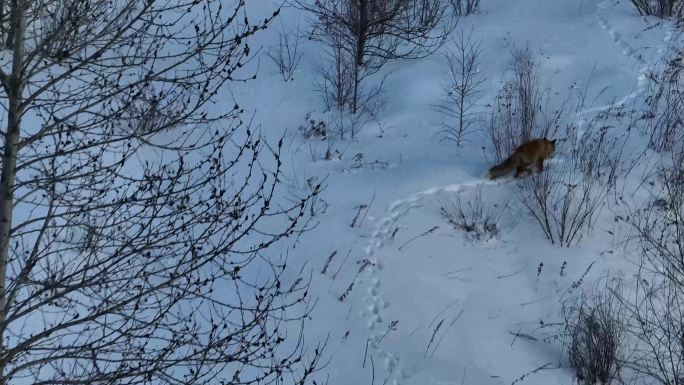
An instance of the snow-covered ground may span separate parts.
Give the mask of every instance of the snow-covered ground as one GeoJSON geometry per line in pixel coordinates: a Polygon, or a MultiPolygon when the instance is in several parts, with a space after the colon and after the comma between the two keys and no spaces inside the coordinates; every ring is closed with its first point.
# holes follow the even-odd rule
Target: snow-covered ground
{"type": "MultiPolygon", "coordinates": [[[[374,119],[368,121],[354,141],[335,141],[331,147],[343,154],[340,160],[322,160],[328,143],[302,137],[298,129],[309,112],[314,119],[329,119],[315,84],[323,55],[319,43],[303,40],[303,59],[292,82],[284,82],[264,52],[276,43],[278,28],[308,27],[307,15],[287,7],[278,22],[255,43],[263,46],[258,79],[235,87],[235,99],[255,114],[254,122],[269,138],[277,138],[286,130],[288,182],[293,193],[307,191],[307,179],[325,180],[326,189],[318,204],[326,209],[317,216],[318,227],[303,235],[297,247],[288,253],[290,261],[312,273],[312,296],[318,302],[306,329],[308,342],[328,338],[328,365],[319,372],[318,383],[340,384],[509,384],[540,367],[545,367],[518,381],[527,384],[572,384],[573,373],[561,356],[563,346],[559,341],[542,339],[547,333],[545,326],[559,321],[560,301],[573,293],[576,280],[593,281],[608,271],[629,273],[634,266],[618,251],[611,233],[614,213],[606,207],[594,230],[577,245],[566,249],[550,243],[516,197],[514,184],[485,182],[481,176],[491,164],[481,147],[488,145],[482,133],[470,136],[471,142],[461,147],[440,140],[438,126],[445,118],[432,107],[440,100],[447,73],[445,57],[437,54],[423,60],[390,62],[384,70],[390,74],[385,85],[387,105],[374,119]],[[487,241],[470,240],[446,222],[439,212],[439,201],[457,196],[469,200],[479,187],[486,202],[510,203],[503,218],[512,225],[495,238],[487,241]],[[517,333],[533,336],[536,340],[513,336],[517,333]]],[[[492,103],[511,62],[507,40],[519,46],[528,44],[539,60],[545,86],[551,87],[551,103],[559,103],[570,95],[571,87],[588,88],[587,112],[598,111],[615,101],[628,102],[640,96],[645,72],[654,66],[677,35],[671,24],[640,17],[627,1],[555,0],[482,0],[480,13],[461,19],[459,29],[474,29],[474,36],[482,40],[483,103],[492,103]]],[[[253,1],[252,8],[268,7],[253,1]]]]}

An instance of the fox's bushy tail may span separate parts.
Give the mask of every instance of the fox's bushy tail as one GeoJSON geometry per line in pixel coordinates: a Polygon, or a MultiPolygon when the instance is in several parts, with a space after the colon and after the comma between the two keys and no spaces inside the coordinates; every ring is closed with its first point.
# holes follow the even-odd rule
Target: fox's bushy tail
{"type": "Polygon", "coordinates": [[[499,164],[494,166],[489,169],[488,174],[489,179],[495,179],[505,175],[511,171],[515,168],[515,161],[512,155],[499,164]]]}

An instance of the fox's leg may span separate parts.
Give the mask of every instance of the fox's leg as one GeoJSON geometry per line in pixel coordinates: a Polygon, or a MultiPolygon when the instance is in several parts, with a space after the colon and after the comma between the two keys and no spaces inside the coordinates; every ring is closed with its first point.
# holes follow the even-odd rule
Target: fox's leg
{"type": "Polygon", "coordinates": [[[516,169],[515,178],[519,178],[522,174],[524,172],[524,168],[520,166],[517,166],[516,169]]]}
{"type": "Polygon", "coordinates": [[[532,163],[527,157],[521,156],[516,167],[516,178],[517,178],[524,174],[532,174],[530,167],[532,163]]]}
{"type": "Polygon", "coordinates": [[[520,165],[516,167],[516,171],[515,178],[519,178],[520,177],[525,175],[523,174],[531,174],[531,171],[528,166],[522,165],[520,165]]]}
{"type": "Polygon", "coordinates": [[[544,163],[543,165],[544,160],[545,159],[541,158],[537,161],[537,165],[538,171],[539,173],[543,172],[544,168],[544,163]]]}

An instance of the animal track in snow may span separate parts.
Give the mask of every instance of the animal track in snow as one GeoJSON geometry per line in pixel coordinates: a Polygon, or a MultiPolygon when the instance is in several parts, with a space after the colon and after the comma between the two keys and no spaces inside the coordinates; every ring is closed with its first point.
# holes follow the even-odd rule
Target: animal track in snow
{"type": "MultiPolygon", "coordinates": [[[[391,305],[382,297],[380,289],[382,285],[381,272],[384,268],[386,261],[378,257],[378,251],[386,247],[392,230],[403,217],[414,208],[420,206],[423,200],[443,192],[455,193],[459,194],[479,186],[490,185],[496,185],[506,183],[507,179],[494,181],[483,179],[476,179],[466,182],[444,186],[430,188],[412,195],[405,199],[398,200],[390,204],[387,215],[373,220],[376,224],[375,229],[371,234],[365,249],[365,257],[372,263],[366,271],[362,284],[366,286],[363,309],[360,314],[366,322],[370,334],[368,346],[375,351],[384,362],[384,366],[388,374],[388,384],[399,385],[401,380],[410,378],[412,374],[408,369],[403,368],[398,356],[382,346],[382,340],[388,331],[388,326],[383,324],[384,316],[391,305]]],[[[577,113],[580,123],[578,135],[583,132],[581,124],[583,115],[604,111],[616,105],[624,105],[642,93],[647,85],[646,76],[655,63],[649,63],[613,27],[605,14],[606,9],[610,6],[610,1],[603,1],[598,4],[597,18],[599,26],[610,34],[611,38],[621,49],[622,54],[636,61],[640,66],[638,72],[637,89],[624,97],[616,103],[586,109],[577,113]]],[[[665,53],[666,47],[672,37],[672,31],[665,37],[663,46],[658,47],[659,56],[665,53]]],[[[451,382],[433,382],[433,384],[447,384],[451,382]]],[[[563,160],[551,160],[557,162],[563,160]]]]}
{"type": "Polygon", "coordinates": [[[360,313],[366,321],[370,334],[370,347],[377,351],[380,356],[384,358],[385,368],[389,375],[389,383],[393,385],[399,385],[400,380],[410,378],[412,373],[402,367],[399,358],[381,346],[381,341],[388,329],[382,326],[383,316],[383,310],[389,309],[390,304],[379,295],[382,282],[379,274],[383,267],[383,261],[377,258],[377,251],[381,249],[387,245],[387,240],[394,225],[413,208],[418,206],[425,199],[443,192],[451,192],[460,193],[482,185],[496,185],[505,183],[507,179],[496,180],[476,179],[467,182],[428,189],[414,194],[409,198],[396,201],[390,205],[389,214],[380,220],[372,234],[366,248],[366,258],[372,262],[371,266],[367,273],[367,277],[364,281],[367,286],[365,301],[368,306],[360,313]]]}
{"type": "Polygon", "coordinates": [[[628,42],[621,37],[620,33],[616,31],[605,15],[605,11],[610,5],[610,1],[602,1],[597,6],[597,17],[599,26],[608,32],[616,43],[622,50],[622,54],[635,60],[644,66],[649,66],[649,64],[628,42]]]}
{"type": "Polygon", "coordinates": [[[657,54],[652,62],[647,61],[644,57],[625,40],[624,40],[619,32],[617,32],[606,16],[606,11],[611,5],[611,1],[605,0],[597,4],[597,17],[599,26],[610,34],[612,38],[622,50],[622,54],[636,61],[640,66],[638,72],[635,91],[628,94],[620,100],[616,102],[601,106],[585,109],[577,113],[579,123],[577,133],[578,137],[584,133],[584,129],[583,125],[584,121],[584,115],[605,111],[615,106],[622,106],[640,95],[646,89],[648,82],[647,76],[649,71],[654,68],[658,61],[665,53],[672,38],[672,29],[668,29],[663,43],[657,49],[657,54]]]}

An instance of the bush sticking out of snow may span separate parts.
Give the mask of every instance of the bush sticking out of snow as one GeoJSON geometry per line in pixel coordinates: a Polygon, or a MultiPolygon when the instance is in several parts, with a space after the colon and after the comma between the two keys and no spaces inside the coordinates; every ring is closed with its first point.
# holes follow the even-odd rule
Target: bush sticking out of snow
{"type": "Polygon", "coordinates": [[[676,17],[680,20],[684,13],[684,11],[680,0],[631,0],[631,2],[637,10],[640,15],[656,16],[661,18],[676,17]]]}
{"type": "Polygon", "coordinates": [[[278,45],[271,48],[267,54],[276,66],[284,81],[286,82],[292,80],[295,72],[303,56],[299,49],[300,45],[300,33],[299,26],[294,30],[285,30],[281,18],[281,30],[279,33],[278,45]]]}
{"type": "Polygon", "coordinates": [[[608,385],[615,378],[621,368],[621,356],[625,334],[625,328],[617,299],[612,294],[610,288],[606,287],[585,295],[571,303],[563,303],[563,313],[567,335],[569,339],[568,356],[571,366],[575,369],[577,378],[579,383],[589,385],[599,384],[608,385]]]}
{"type": "Polygon", "coordinates": [[[447,198],[443,197],[439,199],[440,211],[442,215],[454,228],[465,232],[467,238],[474,240],[480,240],[487,241],[500,235],[506,225],[502,225],[503,221],[503,217],[509,208],[508,204],[500,205],[496,204],[488,205],[482,197],[481,188],[477,188],[473,197],[464,201],[460,196],[451,197],[447,198]]]}
{"type": "Polygon", "coordinates": [[[673,48],[668,53],[662,63],[664,67],[655,69],[647,76],[648,82],[646,108],[642,117],[644,121],[644,134],[649,136],[649,147],[659,152],[670,151],[678,141],[682,140],[684,129],[684,82],[682,75],[682,52],[673,48]]]}
{"type": "Polygon", "coordinates": [[[312,118],[311,113],[307,113],[305,117],[304,122],[299,128],[299,130],[305,138],[317,138],[323,140],[325,140],[329,135],[328,129],[326,124],[323,120],[319,120],[312,118]]]}
{"type": "Polygon", "coordinates": [[[634,235],[629,245],[636,246],[636,255],[639,265],[635,292],[622,299],[630,317],[630,336],[636,343],[634,356],[639,358],[628,362],[629,367],[638,373],[647,376],[656,383],[667,385],[684,385],[684,174],[681,169],[684,165],[684,142],[680,141],[672,151],[672,160],[659,166],[654,179],[652,194],[664,202],[660,207],[648,203],[644,209],[631,212],[626,218],[627,223],[631,225],[634,235]]]}
{"type": "Polygon", "coordinates": [[[500,90],[492,107],[491,114],[486,125],[487,136],[494,154],[494,159],[499,162],[508,157],[520,144],[533,138],[549,137],[554,134],[557,127],[554,123],[562,113],[561,109],[550,112],[542,106],[542,101],[544,94],[541,87],[541,78],[539,72],[539,66],[534,56],[528,47],[521,49],[511,45],[512,55],[512,78],[505,82],[500,90]]]}
{"type": "Polygon", "coordinates": [[[565,145],[557,146],[556,153],[560,160],[550,164],[536,176],[520,179],[518,183],[518,196],[521,202],[540,226],[546,236],[552,243],[567,247],[580,242],[583,236],[590,232],[606,202],[606,198],[610,190],[615,187],[621,156],[621,150],[626,138],[617,138],[611,135],[607,121],[615,116],[612,109],[602,113],[588,123],[589,127],[582,133],[578,133],[576,127],[570,125],[565,145]]]}

